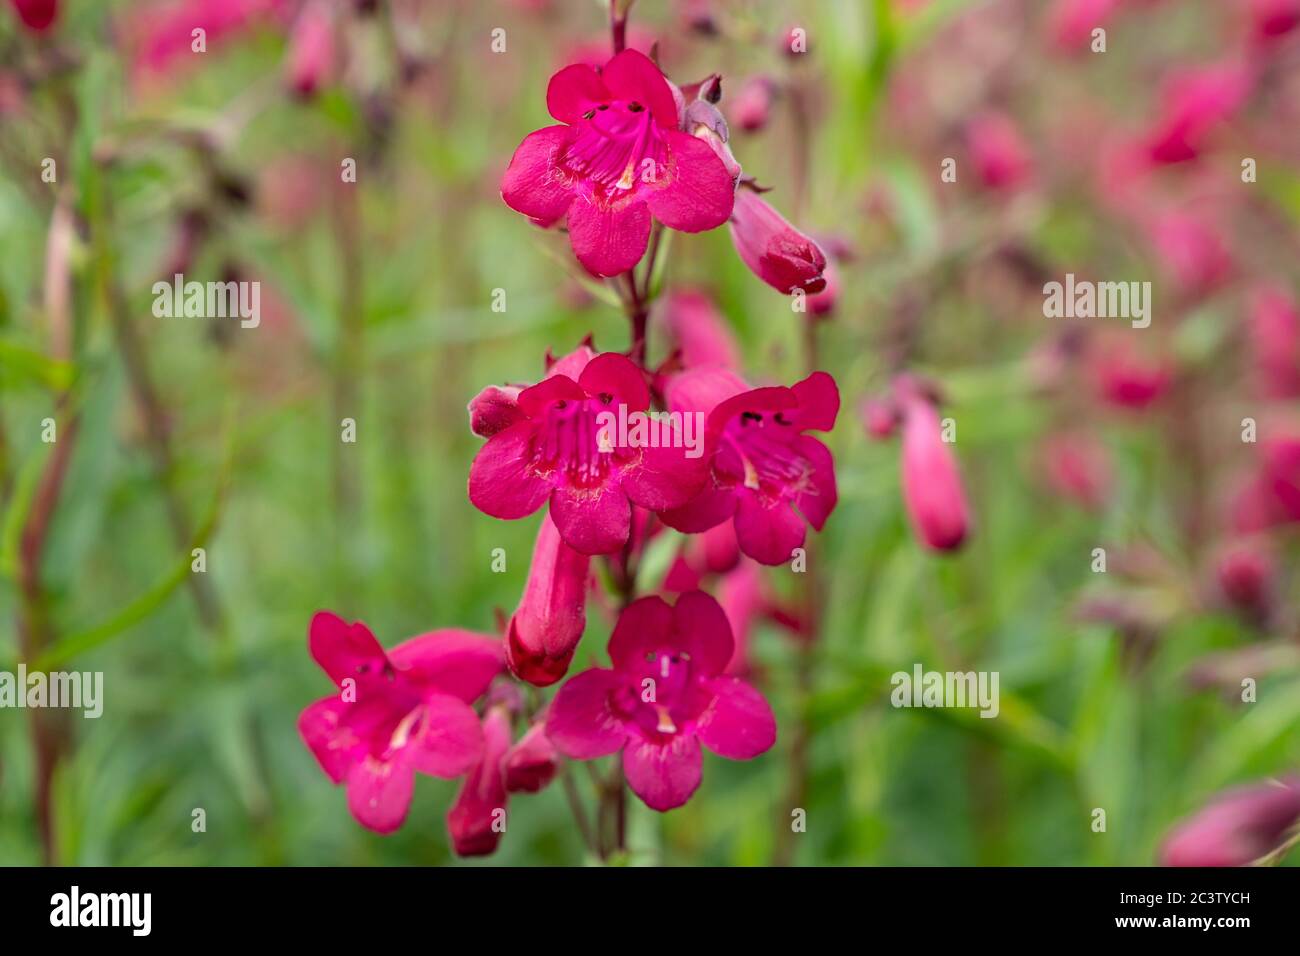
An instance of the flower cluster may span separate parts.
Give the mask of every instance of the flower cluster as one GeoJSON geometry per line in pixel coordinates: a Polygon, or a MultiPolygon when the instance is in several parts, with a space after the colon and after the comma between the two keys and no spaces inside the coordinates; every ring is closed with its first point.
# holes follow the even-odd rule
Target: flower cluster
{"type": "MultiPolygon", "coordinates": [[[[507,827],[508,795],[539,790],[563,770],[563,762],[619,756],[598,798],[621,800],[624,785],[656,812],[684,805],[702,784],[704,750],[739,761],[761,756],[778,738],[775,719],[745,654],[750,625],[762,614],[807,637],[797,611],[784,612],[763,581],[762,566],[781,566],[802,556],[809,527],[820,532],[838,504],[834,457],[814,434],[833,430],[841,401],[832,376],[817,370],[791,384],[755,386],[741,377],[741,351],[710,298],[698,289],[667,294],[655,322],[676,349],[658,369],[646,364],[654,260],[663,230],[706,232],[728,223],[739,258],[765,283],[790,296],[826,296],[828,260],[820,245],[785,221],[761,196],[732,153],[720,99],[721,77],[678,86],[637,49],[618,49],[601,67],[584,62],[563,67],[549,80],[545,104],[557,123],[526,136],[503,173],[501,195],[537,226],[565,232],[577,265],[621,295],[634,336],[630,352],[599,352],[590,340],[556,360],[535,383],[487,385],[468,404],[471,432],[485,440],[468,470],[468,502],[485,514],[506,521],[543,512],[520,604],[496,637],[444,629],[383,651],[365,626],[320,613],[311,623],[311,653],[340,690],[307,708],[300,719],[301,735],[333,782],[347,785],[349,807],[360,824],[382,834],[401,826],[419,773],[465,781],[446,818],[454,851],[463,855],[492,853],[507,827]],[[568,673],[588,624],[589,603],[604,562],[614,583],[609,666],[568,673]],[[680,556],[655,594],[655,582],[637,579],[646,544],[662,535],[681,535],[680,556]],[[657,415],[653,441],[609,429],[606,415],[657,415]],[[558,687],[548,703],[527,688],[558,687]]],[[[324,27],[303,10],[305,36],[289,67],[298,92],[310,92],[318,64],[328,60],[324,27]]],[[[615,838],[597,834],[590,848],[602,857],[624,848],[621,829],[615,838]]],[[[610,613],[610,600],[592,600],[590,610],[610,613]]],[[[833,300],[825,297],[813,313],[827,314],[833,300]]]]}

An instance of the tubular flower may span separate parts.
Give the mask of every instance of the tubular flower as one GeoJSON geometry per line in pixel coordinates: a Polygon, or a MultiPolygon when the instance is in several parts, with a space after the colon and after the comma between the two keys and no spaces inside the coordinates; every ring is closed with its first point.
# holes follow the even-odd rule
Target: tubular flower
{"type": "Polygon", "coordinates": [[[585,628],[585,609],[590,557],[575,550],[565,543],[550,516],[545,515],[540,527],[522,600],[509,625],[506,641],[506,658],[512,672],[521,679],[538,686],[546,686],[560,679],[566,671],[585,628]]]}
{"type": "Polygon", "coordinates": [[[776,740],[776,720],[762,695],[745,682],[722,674],[733,656],[734,643],[729,622],[716,600],[697,590],[681,596],[674,607],[654,595],[637,600],[622,611],[608,645],[613,669],[593,668],[573,677],[561,687],[549,710],[545,731],[560,752],[573,759],[587,760],[622,752],[622,767],[632,791],[652,809],[666,811],[685,804],[700,784],[702,771],[701,744],[720,756],[738,760],[752,759],[769,749],[776,740]]]}
{"type": "Polygon", "coordinates": [[[500,190],[507,205],[547,228],[566,218],[571,246],[580,263],[595,276],[612,276],[628,271],[640,261],[647,248],[652,218],[673,229],[686,232],[706,231],[722,225],[731,214],[734,194],[733,179],[708,143],[682,130],[678,102],[666,78],[648,57],[634,50],[623,50],[599,70],[583,63],[567,66],[552,77],[546,94],[549,113],[562,124],[533,131],[518,147],[504,175],[500,190]]]}

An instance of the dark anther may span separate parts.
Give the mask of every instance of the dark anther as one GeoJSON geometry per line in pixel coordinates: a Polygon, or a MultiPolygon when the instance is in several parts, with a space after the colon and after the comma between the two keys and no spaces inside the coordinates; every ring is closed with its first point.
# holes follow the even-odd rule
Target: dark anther
{"type": "Polygon", "coordinates": [[[599,394],[599,398],[602,403],[606,405],[610,404],[613,399],[612,393],[603,392],[599,394]]]}
{"type": "Polygon", "coordinates": [[[590,110],[583,114],[583,119],[589,120],[593,118],[596,110],[590,110]]]}
{"type": "Polygon", "coordinates": [[[602,104],[597,107],[600,111],[604,111],[609,108],[609,104],[602,104]]]}
{"type": "Polygon", "coordinates": [[[775,414],[774,419],[778,425],[788,426],[793,424],[790,420],[786,419],[783,413],[779,412],[775,414]]]}
{"type": "Polygon", "coordinates": [[[628,104],[628,111],[635,113],[640,112],[644,110],[644,107],[638,102],[634,101],[628,104]]]}
{"type": "Polygon", "coordinates": [[[749,411],[744,411],[741,416],[742,425],[750,421],[762,422],[762,414],[749,411]]]}

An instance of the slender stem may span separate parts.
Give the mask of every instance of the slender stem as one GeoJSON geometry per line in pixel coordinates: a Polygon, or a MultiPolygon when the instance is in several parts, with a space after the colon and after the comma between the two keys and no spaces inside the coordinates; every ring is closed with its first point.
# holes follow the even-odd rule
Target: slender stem
{"type": "MultiPolygon", "coordinates": [[[[360,383],[364,345],[362,271],[360,240],[360,215],[354,186],[344,188],[335,206],[334,237],[338,252],[342,283],[339,306],[339,331],[333,365],[333,404],[336,429],[344,418],[359,420],[360,383]]],[[[354,540],[360,499],[360,484],[356,448],[340,441],[335,442],[334,465],[334,488],[340,561],[352,551],[345,544],[354,540]]]]}
{"type": "Polygon", "coordinates": [[[615,54],[622,52],[626,47],[626,34],[627,18],[625,13],[621,17],[617,11],[619,0],[610,0],[610,20],[613,48],[615,54]]]}
{"type": "Polygon", "coordinates": [[[574,779],[572,770],[573,764],[569,763],[564,767],[562,775],[562,784],[577,826],[581,836],[589,851],[595,855],[600,856],[600,849],[593,835],[588,818],[574,779]]]}

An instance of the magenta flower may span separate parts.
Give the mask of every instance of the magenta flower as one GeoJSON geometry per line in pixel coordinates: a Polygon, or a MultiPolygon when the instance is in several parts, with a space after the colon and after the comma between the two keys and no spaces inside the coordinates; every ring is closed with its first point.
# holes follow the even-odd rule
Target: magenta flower
{"type": "Polygon", "coordinates": [[[570,241],[576,257],[588,271],[599,276],[614,276],[634,268],[647,249],[652,217],[670,228],[686,232],[708,231],[725,223],[733,210],[734,182],[710,144],[683,131],[677,98],[659,68],[643,53],[625,49],[598,71],[585,64],[570,65],[552,76],[547,93],[547,109],[560,124],[532,132],[517,149],[502,179],[501,192],[506,204],[546,228],[566,217],[570,241]]]}
{"type": "Polygon", "coordinates": [[[1100,398],[1108,404],[1136,411],[1145,409],[1165,395],[1173,382],[1174,368],[1168,360],[1141,352],[1128,338],[1114,336],[1099,343],[1090,356],[1091,373],[1100,398]]]}
{"type": "Polygon", "coordinates": [[[364,623],[349,624],[330,612],[320,612],[313,617],[308,637],[312,656],[341,690],[306,707],[298,721],[300,735],[333,783],[347,785],[349,809],[361,825],[380,833],[394,832],[404,822],[412,796],[416,771],[448,779],[467,772],[481,757],[484,739],[477,715],[470,706],[503,668],[500,640],[459,630],[443,630],[415,637],[385,653],[364,623]]]}
{"type": "Polygon", "coordinates": [[[1276,285],[1258,287],[1251,296],[1248,317],[1248,329],[1256,382],[1267,397],[1290,398],[1300,396],[1300,309],[1286,289],[1276,285]]]}
{"type": "Polygon", "coordinates": [[[1276,566],[1271,552],[1265,543],[1255,540],[1243,539],[1222,550],[1217,559],[1215,573],[1217,586],[1227,604],[1261,620],[1265,618],[1272,603],[1273,583],[1277,576],[1276,566]]]}
{"type": "Polygon", "coordinates": [[[765,75],[757,75],[744,82],[731,103],[729,111],[737,125],[746,132],[757,132],[767,125],[777,88],[774,79],[765,75]]]}
{"type": "Polygon", "coordinates": [[[934,551],[951,551],[960,548],[966,539],[969,526],[968,509],[957,459],[950,445],[943,440],[941,424],[934,404],[915,387],[905,384],[898,389],[902,412],[902,436],[901,477],[904,502],[916,535],[921,542],[934,551]]]}
{"type": "Polygon", "coordinates": [[[673,607],[655,595],[634,601],[621,613],[608,646],[613,669],[593,668],[573,677],[562,686],[551,704],[545,731],[560,752],[575,760],[590,760],[622,751],[622,767],[632,791],[652,809],[666,811],[685,804],[701,783],[703,745],[720,756],[738,760],[753,759],[770,748],[776,740],[776,721],[763,695],[741,680],[722,675],[733,655],[733,637],[725,614],[715,599],[699,591],[683,594],[673,607]]]}
{"type": "Polygon", "coordinates": [[[1065,51],[1076,52],[1086,50],[1094,29],[1104,26],[1119,5],[1119,0],[1057,0],[1049,13],[1049,31],[1058,47],[1065,51]]]}
{"type": "MultiPolygon", "coordinates": [[[[584,554],[604,554],[619,550],[630,536],[632,504],[654,511],[682,506],[694,496],[705,480],[704,458],[688,458],[685,443],[666,423],[659,432],[669,431],[669,444],[618,444],[625,436],[602,422],[601,413],[643,413],[649,408],[650,394],[642,372],[624,355],[613,353],[595,354],[585,347],[556,363],[543,381],[519,392],[515,411],[506,416],[500,408],[492,424],[513,423],[492,433],[471,466],[468,487],[470,501],[487,515],[504,519],[523,518],[550,502],[550,516],[566,544],[584,554]]],[[[502,401],[497,389],[491,401],[502,401]]]]}
{"type": "Polygon", "coordinates": [[[1018,128],[1009,116],[1000,112],[986,112],[972,119],[966,129],[967,143],[977,175],[984,185],[993,190],[1012,190],[1021,185],[1031,176],[1033,164],[1029,150],[1018,128]]]}
{"type": "Polygon", "coordinates": [[[537,686],[548,686],[563,677],[585,628],[585,609],[590,557],[575,550],[565,543],[550,516],[545,515],[540,526],[522,600],[509,624],[506,641],[506,658],[511,671],[519,678],[537,686]]]}
{"type": "Polygon", "coordinates": [[[670,338],[680,353],[679,358],[681,365],[687,369],[712,365],[736,369],[740,363],[740,349],[728,324],[710,297],[700,290],[684,289],[668,294],[661,309],[658,313],[670,338]]]}
{"type": "Polygon", "coordinates": [[[781,293],[790,294],[798,288],[809,294],[821,292],[825,286],[826,256],[816,242],[797,230],[753,190],[743,188],[737,191],[730,226],[733,243],[740,257],[754,274],[781,293]]]}
{"type": "Polygon", "coordinates": [[[315,95],[325,82],[333,66],[335,41],[333,16],[328,3],[323,0],[314,0],[303,7],[290,33],[286,72],[286,81],[291,91],[300,97],[309,98],[315,95]]]}
{"type": "Polygon", "coordinates": [[[1293,776],[1277,783],[1268,782],[1230,790],[1193,816],[1176,827],[1163,844],[1160,854],[1161,865],[1170,866],[1230,867],[1247,865],[1269,854],[1280,846],[1290,828],[1300,821],[1300,777],[1293,776]]]}
{"type": "Polygon", "coordinates": [[[1255,39],[1261,42],[1271,42],[1286,35],[1300,25],[1300,0],[1251,0],[1249,5],[1255,39]]]}
{"type": "Polygon", "coordinates": [[[447,813],[447,824],[454,852],[461,857],[487,855],[494,852],[505,829],[508,797],[505,781],[503,762],[511,744],[511,717],[508,707],[498,705],[489,707],[482,724],[483,744],[481,757],[467,774],[459,794],[447,813]]]}
{"type": "Polygon", "coordinates": [[[503,769],[507,791],[512,793],[519,792],[536,793],[543,789],[554,777],[558,769],[558,753],[545,732],[545,721],[541,720],[533,724],[524,735],[507,753],[503,762],[503,769]]]}
{"type": "Polygon", "coordinates": [[[59,6],[58,0],[11,0],[11,4],[22,23],[28,29],[34,32],[44,32],[52,26],[58,14],[59,6]]]}
{"type": "Polygon", "coordinates": [[[707,413],[706,445],[711,477],[699,494],[684,506],[660,513],[667,525],[685,533],[700,533],[733,518],[740,551],[763,564],[776,565],[791,560],[793,550],[804,545],[807,523],[819,532],[838,502],[833,457],[824,444],[804,432],[808,430],[831,431],[838,413],[840,396],[832,376],[819,371],[790,387],[749,388],[738,376],[720,369],[702,369],[677,375],[669,385],[668,400],[671,409],[707,413]]]}
{"type": "Polygon", "coordinates": [[[1218,127],[1233,117],[1247,100],[1254,84],[1254,76],[1249,67],[1232,61],[1177,73],[1169,79],[1162,90],[1162,113],[1147,142],[1150,158],[1156,163],[1176,163],[1196,158],[1207,147],[1209,138],[1218,127]]]}

